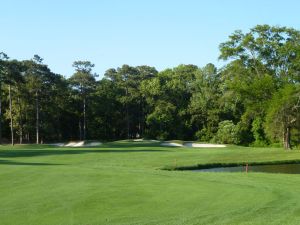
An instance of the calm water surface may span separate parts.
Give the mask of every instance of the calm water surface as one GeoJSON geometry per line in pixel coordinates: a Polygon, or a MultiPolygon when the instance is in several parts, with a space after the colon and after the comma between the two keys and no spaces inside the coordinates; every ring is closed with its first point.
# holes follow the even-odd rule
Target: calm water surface
{"type": "MultiPolygon", "coordinates": [[[[278,165],[259,165],[253,166],[249,165],[248,168],[248,172],[256,172],[273,173],[277,173],[296,174],[300,174],[300,164],[282,164],[278,165]]],[[[223,167],[215,168],[205,169],[193,170],[196,172],[244,172],[246,171],[246,167],[244,166],[238,166],[234,167],[223,167]]]]}

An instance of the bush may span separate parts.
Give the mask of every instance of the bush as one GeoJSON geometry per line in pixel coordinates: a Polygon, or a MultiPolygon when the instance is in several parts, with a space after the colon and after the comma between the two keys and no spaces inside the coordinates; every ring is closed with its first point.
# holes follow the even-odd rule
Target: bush
{"type": "Polygon", "coordinates": [[[210,141],[213,135],[212,134],[207,128],[204,128],[200,130],[195,133],[195,136],[198,141],[203,141],[205,142],[210,141]]]}
{"type": "Polygon", "coordinates": [[[259,117],[258,117],[253,120],[252,125],[251,131],[253,134],[255,140],[251,145],[251,146],[256,147],[263,147],[268,146],[267,140],[266,140],[264,131],[263,126],[263,120],[259,117]]]}
{"type": "Polygon", "coordinates": [[[220,122],[218,126],[218,130],[216,135],[214,139],[213,140],[218,143],[229,144],[238,144],[239,142],[239,126],[234,124],[233,122],[229,120],[225,120],[225,121],[220,122]]]}

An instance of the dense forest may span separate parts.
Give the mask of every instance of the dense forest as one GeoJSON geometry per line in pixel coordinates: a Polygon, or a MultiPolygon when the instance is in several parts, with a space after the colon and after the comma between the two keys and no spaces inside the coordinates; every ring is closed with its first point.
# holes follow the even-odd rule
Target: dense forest
{"type": "Polygon", "coordinates": [[[101,80],[93,70],[94,64],[88,61],[77,61],[73,63],[74,74],[67,78],[59,74],[54,74],[37,54],[32,59],[20,61],[10,59],[4,52],[0,53],[0,143],[42,143],[58,141],[95,139],[100,140],[109,140],[141,138],[197,140],[207,142],[250,145],[254,146],[281,145],[287,150],[300,144],[300,31],[285,27],[274,27],[266,25],[258,25],[247,32],[235,31],[225,42],[220,44],[220,60],[224,61],[224,67],[218,68],[211,63],[201,68],[195,65],[182,65],[161,71],[149,66],[134,66],[125,65],[107,70],[101,80]]]}

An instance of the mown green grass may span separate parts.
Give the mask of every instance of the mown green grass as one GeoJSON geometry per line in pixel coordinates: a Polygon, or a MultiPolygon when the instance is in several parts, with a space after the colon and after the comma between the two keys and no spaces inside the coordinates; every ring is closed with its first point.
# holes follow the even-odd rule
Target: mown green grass
{"type": "Polygon", "coordinates": [[[162,147],[155,143],[117,142],[106,144],[98,148],[59,148],[48,146],[25,145],[13,147],[3,146],[0,151],[0,224],[33,225],[67,225],[130,224],[134,225],[219,224],[300,224],[300,175],[251,173],[198,173],[190,171],[167,171],[161,169],[167,167],[191,166],[199,164],[253,162],[268,162],[284,160],[300,160],[300,151],[287,152],[281,149],[269,148],[249,148],[232,146],[225,149],[203,149],[162,147]]]}

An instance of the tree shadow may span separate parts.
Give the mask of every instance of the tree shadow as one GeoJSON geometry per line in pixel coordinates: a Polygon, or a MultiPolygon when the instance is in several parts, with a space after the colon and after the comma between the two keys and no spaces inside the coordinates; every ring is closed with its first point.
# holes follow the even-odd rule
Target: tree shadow
{"type": "Polygon", "coordinates": [[[150,150],[146,149],[134,150],[114,149],[105,149],[101,150],[91,149],[65,149],[61,148],[58,150],[59,149],[47,150],[42,149],[28,150],[1,150],[0,153],[0,158],[7,158],[28,157],[43,156],[64,155],[76,155],[80,154],[97,153],[105,154],[106,153],[120,153],[118,154],[127,153],[149,153],[168,152],[168,150],[150,150]]]}
{"type": "Polygon", "coordinates": [[[19,162],[4,160],[0,160],[0,165],[21,165],[36,166],[50,166],[65,165],[63,164],[59,164],[43,163],[31,163],[19,162]]]}

